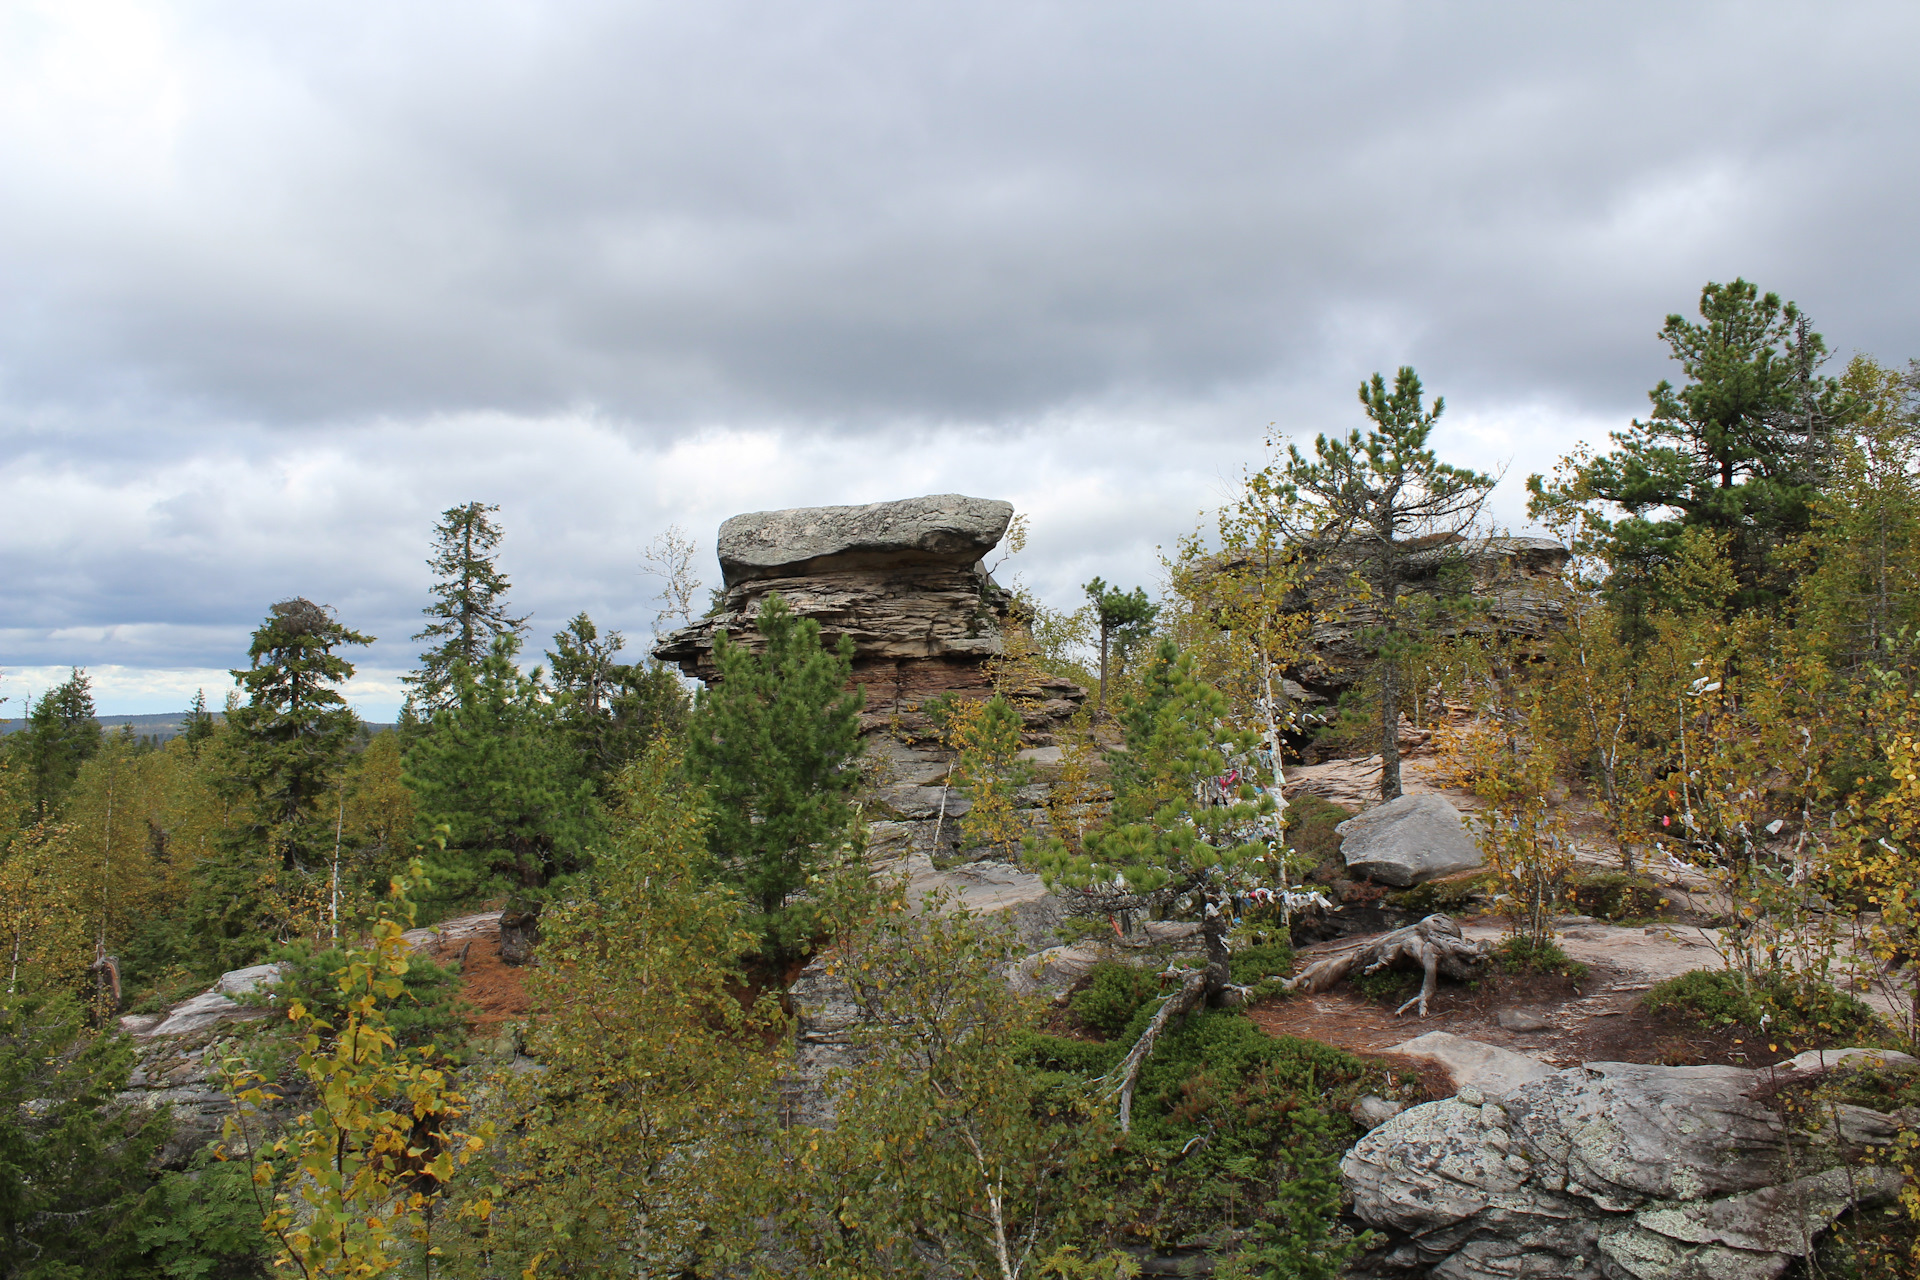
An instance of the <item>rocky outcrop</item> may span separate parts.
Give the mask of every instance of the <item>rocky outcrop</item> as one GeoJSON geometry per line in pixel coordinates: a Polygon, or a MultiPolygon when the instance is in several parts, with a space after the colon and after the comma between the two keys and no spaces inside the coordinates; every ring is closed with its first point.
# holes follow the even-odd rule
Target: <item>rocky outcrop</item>
{"type": "MultiPolygon", "coordinates": [[[[944,693],[986,697],[993,687],[985,663],[1004,654],[1007,628],[1018,623],[1013,596],[993,582],[982,561],[1004,535],[1013,514],[1010,503],[956,495],[933,496],[859,506],[805,508],[734,516],[722,524],[718,546],[724,589],[716,613],[667,636],[653,653],[708,683],[718,677],[712,656],[714,636],[725,631],[732,643],[757,644],[752,622],[768,595],[779,593],[793,613],[817,621],[829,646],[846,636],[854,642],[853,681],[868,694],[865,730],[911,741],[930,739],[934,731],[920,707],[944,693]]],[[[1043,678],[1012,692],[1021,706],[1032,742],[1044,746],[1087,695],[1068,680],[1043,678]]]]}
{"type": "Polygon", "coordinates": [[[1371,1275],[1430,1275],[1438,1280],[1772,1280],[1809,1251],[1813,1238],[1845,1209],[1893,1194],[1902,1182],[1898,1172],[1842,1161],[1842,1152],[1887,1145],[1896,1130],[1890,1117],[1858,1107],[1840,1107],[1826,1135],[1796,1134],[1782,1116],[1758,1099],[1774,1073],[1727,1067],[1668,1067],[1621,1063],[1592,1063],[1517,1084],[1496,1101],[1475,1087],[1393,1116],[1361,1138],[1342,1162],[1343,1183],[1357,1217],[1388,1238],[1358,1269],[1371,1275]]]}
{"type": "MultiPolygon", "coordinates": [[[[1544,641],[1562,626],[1567,595],[1561,572],[1572,556],[1567,547],[1550,539],[1514,537],[1471,539],[1448,535],[1408,552],[1401,562],[1399,578],[1403,592],[1435,600],[1469,590],[1476,606],[1471,610],[1437,610],[1422,628],[1436,635],[1492,635],[1528,643],[1544,641]]],[[[1309,658],[1290,674],[1308,692],[1310,701],[1334,701],[1364,674],[1371,656],[1368,635],[1382,625],[1379,611],[1350,588],[1351,576],[1360,563],[1357,549],[1335,544],[1313,548],[1308,554],[1312,570],[1292,604],[1314,614],[1308,637],[1309,658]]]]}
{"type": "Polygon", "coordinates": [[[1353,879],[1370,879],[1402,889],[1482,865],[1482,855],[1451,801],[1437,794],[1405,794],[1340,823],[1335,830],[1342,835],[1341,854],[1353,879]]]}

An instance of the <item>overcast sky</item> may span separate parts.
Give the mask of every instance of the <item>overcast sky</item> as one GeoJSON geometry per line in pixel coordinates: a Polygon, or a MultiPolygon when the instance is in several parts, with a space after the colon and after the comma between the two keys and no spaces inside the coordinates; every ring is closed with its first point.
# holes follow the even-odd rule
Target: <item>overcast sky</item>
{"type": "Polygon", "coordinates": [[[1410,362],[1449,403],[1436,443],[1449,461],[1508,470],[1495,509],[1518,530],[1524,477],[1633,417],[1669,366],[1655,334],[1668,311],[1692,311],[1703,283],[1742,275],[1803,304],[1839,354],[1920,355],[1915,223],[1920,6],[1894,4],[970,3],[277,3],[129,4],[0,1],[0,694],[19,699],[86,665],[102,712],[177,710],[202,685],[216,704],[269,602],[301,593],[376,636],[352,693],[365,716],[391,719],[425,598],[427,535],[438,511],[468,499],[499,503],[514,598],[541,641],[582,608],[643,644],[658,605],[640,553],[669,524],[698,541],[709,581],[714,528],[733,512],[957,491],[1011,500],[1033,520],[1029,550],[1005,569],[1060,606],[1090,577],[1153,584],[1158,553],[1221,501],[1267,438],[1351,429],[1362,378],[1410,362]]]}

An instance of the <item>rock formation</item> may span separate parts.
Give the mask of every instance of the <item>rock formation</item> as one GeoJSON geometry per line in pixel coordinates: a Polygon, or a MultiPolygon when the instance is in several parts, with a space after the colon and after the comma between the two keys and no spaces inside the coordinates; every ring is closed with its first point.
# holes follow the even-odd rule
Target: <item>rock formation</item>
{"type": "MultiPolygon", "coordinates": [[[[669,635],[653,652],[703,681],[714,680],[713,639],[722,630],[736,643],[755,644],[752,621],[765,597],[778,592],[795,614],[817,621],[829,646],[845,635],[854,641],[853,681],[867,690],[866,729],[913,741],[933,736],[921,705],[945,693],[985,697],[991,688],[987,661],[1004,655],[1007,628],[1017,624],[1013,596],[993,582],[983,561],[1005,534],[1014,510],[1007,502],[950,494],[857,506],[806,508],[736,515],[722,524],[717,545],[724,589],[716,613],[669,635]]],[[[1019,690],[1031,742],[1045,746],[1086,695],[1065,679],[1041,679],[1019,690]]]]}
{"type": "MultiPolygon", "coordinates": [[[[1560,576],[1572,553],[1561,543],[1541,538],[1499,537],[1470,541],[1455,537],[1409,553],[1399,575],[1404,593],[1436,599],[1469,586],[1477,608],[1467,615],[1437,614],[1433,629],[1440,635],[1497,635],[1532,642],[1543,641],[1557,630],[1564,616],[1566,592],[1560,576]]],[[[1347,588],[1356,558],[1337,545],[1317,549],[1309,556],[1312,569],[1294,604],[1315,614],[1308,638],[1310,657],[1291,674],[1312,700],[1334,701],[1364,674],[1369,653],[1365,636],[1382,622],[1377,611],[1347,588]]]]}
{"type": "MultiPolygon", "coordinates": [[[[1388,1238],[1356,1271],[1374,1275],[1429,1275],[1445,1280],[1774,1280],[1845,1210],[1892,1195],[1903,1181],[1897,1171],[1845,1159],[1890,1144],[1897,1127],[1891,1117],[1863,1108],[1839,1105],[1824,1132],[1797,1132],[1784,1116],[1758,1100],[1776,1080],[1771,1070],[1592,1063],[1518,1084],[1496,1101],[1469,1085],[1454,1099],[1417,1106],[1385,1120],[1361,1139],[1342,1161],[1342,1178],[1356,1215],[1388,1238]]],[[[1920,1067],[1904,1055],[1886,1054],[1885,1066],[1920,1067]]],[[[1796,1060],[1785,1074],[1803,1080],[1811,1071],[1796,1060]]]]}

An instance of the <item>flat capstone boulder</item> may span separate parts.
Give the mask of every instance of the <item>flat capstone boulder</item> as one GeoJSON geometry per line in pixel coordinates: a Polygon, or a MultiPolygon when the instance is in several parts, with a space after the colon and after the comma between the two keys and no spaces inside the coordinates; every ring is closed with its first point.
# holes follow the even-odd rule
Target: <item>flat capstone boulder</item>
{"type": "Polygon", "coordinates": [[[1482,866],[1482,855],[1456,808],[1443,795],[1404,795],[1346,820],[1335,828],[1342,837],[1341,851],[1350,876],[1402,888],[1482,866]]]}
{"type": "Polygon", "coordinates": [[[1010,502],[947,494],[855,506],[826,506],[733,515],[720,526],[717,551],[726,586],[751,580],[803,576],[864,567],[924,565],[969,568],[995,547],[1006,532],[1014,512],[1010,502]]]}

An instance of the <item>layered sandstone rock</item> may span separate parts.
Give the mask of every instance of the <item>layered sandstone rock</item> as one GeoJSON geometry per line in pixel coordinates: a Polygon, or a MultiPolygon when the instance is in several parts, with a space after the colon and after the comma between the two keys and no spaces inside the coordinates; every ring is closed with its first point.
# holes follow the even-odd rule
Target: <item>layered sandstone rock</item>
{"type": "MultiPolygon", "coordinates": [[[[1341,1163],[1344,1189],[1358,1218],[1384,1235],[1354,1272],[1374,1276],[1428,1276],[1453,1280],[1773,1280],[1788,1270],[1842,1211],[1890,1198],[1903,1182],[1896,1170],[1842,1161],[1892,1147],[1899,1127],[1892,1116],[1843,1104],[1811,1132],[1761,1100],[1775,1073],[1720,1066],[1674,1067],[1606,1062],[1545,1074],[1510,1086],[1496,1101],[1477,1086],[1463,1087],[1455,1099],[1416,1106],[1371,1129],[1341,1163]]],[[[1787,1063],[1796,1077],[1861,1064],[1856,1050],[1809,1068],[1787,1063]]],[[[1877,1066],[1905,1071],[1918,1064],[1900,1054],[1881,1054],[1877,1066]]]]}
{"type": "MultiPolygon", "coordinates": [[[[1548,640],[1563,624],[1567,595],[1562,573],[1572,554],[1562,543],[1541,538],[1499,537],[1475,540],[1445,539],[1406,555],[1399,574],[1402,592],[1435,600],[1468,592],[1475,603],[1471,610],[1436,610],[1423,626],[1439,635],[1486,635],[1519,639],[1523,645],[1548,640]]],[[[1360,566],[1357,552],[1336,545],[1317,549],[1312,555],[1313,572],[1294,604],[1315,613],[1308,640],[1309,658],[1292,674],[1312,699],[1333,701],[1364,674],[1371,655],[1367,636],[1382,624],[1378,610],[1350,589],[1351,576],[1360,566]]]]}
{"type": "MultiPolygon", "coordinates": [[[[853,681],[867,690],[866,729],[912,742],[932,736],[921,705],[945,693],[984,697],[992,690],[987,661],[1004,655],[1007,628],[1016,623],[1014,597],[994,583],[983,562],[1004,535],[1014,512],[1007,502],[949,494],[865,505],[791,509],[734,516],[722,525],[717,546],[725,590],[716,613],[666,637],[654,654],[706,682],[718,677],[712,654],[715,634],[725,631],[733,643],[757,644],[753,621],[767,597],[778,592],[795,614],[818,621],[827,645],[849,636],[854,644],[853,681]]],[[[1031,740],[1043,746],[1086,696],[1070,681],[1044,678],[1013,692],[1026,713],[1031,740]]]]}

